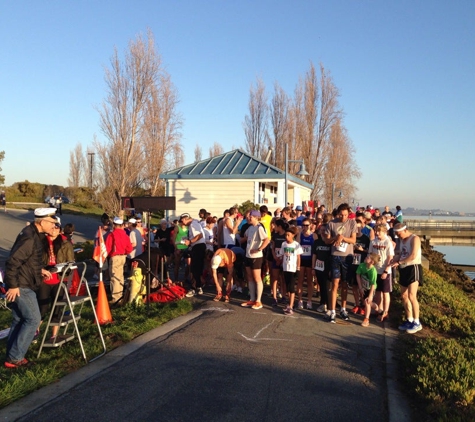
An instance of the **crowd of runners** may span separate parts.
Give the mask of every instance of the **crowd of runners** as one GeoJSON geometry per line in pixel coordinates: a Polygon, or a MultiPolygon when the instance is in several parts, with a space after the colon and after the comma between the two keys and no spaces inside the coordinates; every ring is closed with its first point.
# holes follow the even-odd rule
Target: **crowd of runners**
{"type": "Polygon", "coordinates": [[[211,280],[216,289],[214,300],[229,302],[233,291],[241,293],[247,286],[249,299],[241,305],[255,310],[263,308],[262,297],[265,284],[270,284],[273,308],[281,307],[285,314],[292,315],[295,309],[306,309],[324,313],[331,324],[336,322],[338,305],[340,319],[348,321],[351,313],[364,316],[362,325],[367,328],[371,314],[375,314],[378,322],[386,321],[390,310],[390,300],[396,273],[406,312],[406,320],[399,328],[411,334],[421,330],[417,297],[418,286],[422,283],[421,248],[420,239],[408,231],[404,223],[400,205],[392,212],[387,205],[382,211],[369,206],[353,210],[345,203],[330,213],[322,206],[312,212],[303,210],[301,206],[290,206],[270,212],[266,204],[241,215],[235,207],[225,210],[222,216],[213,216],[204,209],[200,209],[195,219],[188,212],[171,222],[162,219],[160,227],[152,227],[150,240],[173,270],[173,279],[179,283],[179,268],[185,266],[185,278],[190,286],[187,297],[203,294],[203,285],[211,280]],[[347,306],[347,295],[350,287],[355,299],[350,310],[347,306]]]}

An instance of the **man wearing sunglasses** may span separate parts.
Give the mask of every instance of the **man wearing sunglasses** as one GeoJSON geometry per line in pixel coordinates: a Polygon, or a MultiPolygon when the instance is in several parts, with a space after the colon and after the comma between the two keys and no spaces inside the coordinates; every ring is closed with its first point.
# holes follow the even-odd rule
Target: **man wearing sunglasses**
{"type": "Polygon", "coordinates": [[[23,229],[18,236],[11,250],[5,266],[5,283],[8,288],[6,295],[7,300],[12,311],[12,323],[7,343],[5,367],[11,369],[32,365],[25,357],[41,319],[36,293],[43,279],[51,279],[51,273],[43,268],[43,248],[42,239],[45,234],[51,234],[57,222],[56,208],[39,208],[34,211],[34,222],[23,229]]]}

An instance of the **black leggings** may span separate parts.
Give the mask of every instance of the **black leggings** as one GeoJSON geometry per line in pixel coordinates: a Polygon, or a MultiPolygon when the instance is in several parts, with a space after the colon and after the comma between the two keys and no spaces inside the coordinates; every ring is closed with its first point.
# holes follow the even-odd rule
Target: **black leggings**
{"type": "Polygon", "coordinates": [[[326,271],[315,271],[316,278],[320,288],[320,305],[325,305],[330,306],[329,303],[329,291],[331,287],[329,271],[325,270],[326,271]]]}
{"type": "MultiPolygon", "coordinates": [[[[42,320],[47,315],[59,289],[59,283],[55,284],[47,284],[42,282],[37,293],[37,297],[38,303],[40,310],[42,320]]],[[[63,294],[61,291],[58,299],[62,299],[63,294]]]]}
{"type": "Polygon", "coordinates": [[[201,287],[201,277],[203,273],[205,261],[206,249],[206,243],[199,243],[201,244],[196,244],[192,246],[191,253],[191,261],[190,270],[193,277],[195,281],[197,289],[201,287]]]}

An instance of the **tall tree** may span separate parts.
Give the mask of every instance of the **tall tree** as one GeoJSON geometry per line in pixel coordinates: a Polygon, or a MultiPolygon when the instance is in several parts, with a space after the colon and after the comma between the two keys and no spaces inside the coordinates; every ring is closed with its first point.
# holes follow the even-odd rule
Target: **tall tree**
{"type": "Polygon", "coordinates": [[[351,199],[355,198],[356,188],[356,181],[361,175],[360,171],[354,160],[355,149],[347,134],[346,129],[342,126],[341,122],[338,118],[331,126],[329,132],[329,147],[326,155],[327,157],[323,173],[324,179],[324,188],[321,197],[329,207],[333,199],[333,204],[336,208],[339,202],[345,202],[352,203],[351,199]],[[337,204],[337,196],[339,201],[337,204]]]}
{"type": "Polygon", "coordinates": [[[178,97],[169,75],[163,71],[160,75],[158,83],[153,86],[146,106],[140,145],[143,151],[143,156],[146,157],[143,168],[146,184],[149,189],[152,196],[156,196],[164,190],[159,176],[164,169],[170,168],[172,164],[172,159],[175,149],[181,149],[181,145],[180,141],[181,137],[182,117],[177,113],[176,109],[178,102],[178,97]]]}
{"type": "Polygon", "coordinates": [[[70,151],[70,175],[68,179],[68,183],[70,187],[79,187],[84,182],[85,178],[85,159],[82,148],[82,144],[78,142],[75,147],[73,151],[70,151]]]}
{"type": "Polygon", "coordinates": [[[218,142],[214,142],[213,146],[209,148],[209,158],[214,157],[224,153],[224,150],[222,146],[218,142]]]}
{"type": "Polygon", "coordinates": [[[252,155],[259,158],[264,158],[267,152],[266,147],[269,135],[268,132],[268,112],[267,97],[264,82],[259,78],[257,78],[256,86],[251,85],[248,105],[249,107],[249,115],[246,115],[243,125],[246,141],[246,151],[252,155]]]}
{"type": "MultiPolygon", "coordinates": [[[[268,146],[274,149],[275,158],[274,162],[277,167],[283,169],[285,165],[285,145],[288,145],[289,160],[304,160],[308,172],[307,181],[313,184],[312,199],[328,198],[329,177],[339,177],[335,173],[335,164],[328,164],[329,160],[334,160],[337,150],[340,163],[338,168],[345,168],[348,174],[348,183],[341,187],[342,193],[348,197],[355,194],[355,182],[360,176],[360,172],[354,162],[354,147],[348,137],[343,122],[343,113],[339,103],[339,92],[329,72],[320,64],[319,72],[311,62],[310,66],[304,77],[300,79],[295,89],[293,99],[290,99],[277,82],[274,86],[274,93],[269,107],[272,137],[268,142],[268,146]]],[[[290,163],[288,171],[293,174],[298,168],[298,164],[290,163]]]]}
{"type": "Polygon", "coordinates": [[[194,154],[195,162],[201,161],[202,159],[202,149],[200,145],[198,144],[197,143],[194,150],[194,154]]]}
{"type": "Polygon", "coordinates": [[[290,111],[291,101],[281,86],[276,82],[274,85],[274,93],[270,105],[271,133],[273,134],[268,139],[268,148],[273,150],[273,164],[279,168],[284,168],[285,164],[284,160],[285,152],[285,144],[289,141],[290,129],[289,113],[290,111]]]}
{"type": "Polygon", "coordinates": [[[111,59],[110,68],[106,69],[105,78],[108,89],[107,96],[99,110],[101,130],[106,139],[104,142],[94,141],[98,167],[98,175],[97,180],[101,191],[100,198],[105,209],[112,212],[118,212],[120,208],[120,197],[125,196],[132,196],[137,189],[147,187],[152,191],[157,191],[159,183],[152,173],[160,174],[168,163],[173,164],[183,159],[183,152],[179,142],[180,136],[181,118],[176,112],[177,96],[169,77],[163,69],[161,57],[155,49],[153,34],[149,30],[146,39],[141,36],[131,41],[122,62],[116,49],[111,59]],[[170,156],[167,160],[160,149],[170,156]]]}

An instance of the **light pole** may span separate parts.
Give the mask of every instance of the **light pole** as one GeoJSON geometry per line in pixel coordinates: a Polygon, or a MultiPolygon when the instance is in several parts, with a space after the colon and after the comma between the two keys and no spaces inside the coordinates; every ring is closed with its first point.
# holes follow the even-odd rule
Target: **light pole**
{"type": "Polygon", "coordinates": [[[94,152],[88,152],[88,155],[90,155],[90,189],[92,189],[93,185],[93,158],[95,154],[94,152]]]}
{"type": "MultiPolygon", "coordinates": [[[[335,185],[336,184],[332,183],[332,191],[331,198],[332,208],[332,212],[334,209],[334,197],[335,185]]],[[[341,189],[338,196],[340,198],[342,198],[342,194],[341,189]]]]}
{"type": "Polygon", "coordinates": [[[285,196],[285,202],[284,207],[286,207],[288,203],[287,201],[288,191],[288,164],[289,162],[294,163],[300,163],[300,170],[295,174],[298,176],[305,176],[309,175],[305,168],[304,160],[303,159],[297,160],[289,160],[288,157],[288,144],[286,144],[285,147],[285,188],[284,186],[285,193],[284,198],[285,196]]]}

